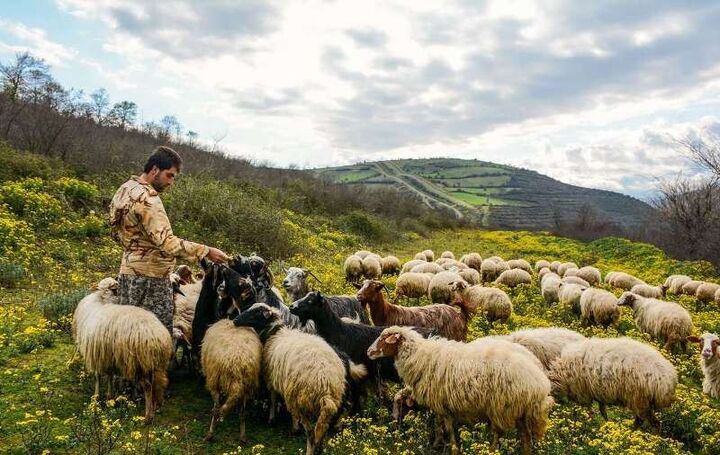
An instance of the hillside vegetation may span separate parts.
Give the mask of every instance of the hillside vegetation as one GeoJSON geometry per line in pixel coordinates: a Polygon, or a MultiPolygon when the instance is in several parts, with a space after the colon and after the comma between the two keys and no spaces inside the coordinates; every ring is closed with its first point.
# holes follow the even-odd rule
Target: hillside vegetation
{"type": "MultiPolygon", "coordinates": [[[[237,416],[233,414],[219,425],[213,443],[202,441],[210,419],[211,399],[200,383],[182,370],[171,370],[169,396],[152,425],[143,425],[140,405],[123,396],[102,404],[91,400],[93,380],[83,372],[69,333],[69,318],[76,303],[98,279],[116,274],[121,251],[109,238],[104,219],[106,203],[115,181],[82,178],[57,162],[4,149],[0,169],[0,407],[0,448],[10,453],[296,453],[304,448],[304,435],[293,435],[287,417],[272,428],[265,425],[267,403],[259,401],[250,406],[247,431],[250,442],[239,449],[237,416]]],[[[210,239],[232,252],[272,257],[277,279],[282,279],[280,264],[307,266],[322,281],[313,285],[326,293],[355,293],[344,281],[341,266],[346,255],[360,248],[397,255],[403,262],[425,248],[454,251],[457,256],[470,251],[509,258],[564,260],[596,265],[604,272],[621,269],[657,285],[669,274],[685,273],[699,279],[717,280],[710,263],[675,261],[653,246],[610,237],[587,243],[541,233],[437,229],[421,234],[398,229],[390,236],[372,234],[388,228],[379,220],[362,212],[336,217],[300,214],[283,207],[276,198],[248,185],[218,181],[206,176],[184,176],[164,198],[177,234],[191,238],[210,239]]],[[[622,408],[611,407],[608,423],[596,411],[564,401],[553,408],[548,434],[538,447],[538,453],[571,454],[720,454],[720,403],[702,394],[697,348],[693,346],[688,354],[665,354],[677,368],[680,379],[677,402],[657,415],[663,424],[660,434],[632,430],[632,415],[622,408]]],[[[403,454],[424,453],[429,437],[426,413],[412,411],[401,426],[392,422],[388,410],[371,400],[360,415],[347,419],[327,442],[326,451],[331,454],[378,453],[403,454]]],[[[535,278],[533,284],[508,290],[516,309],[507,324],[490,327],[482,316],[476,316],[470,325],[468,339],[504,333],[525,327],[564,326],[591,336],[630,336],[660,348],[660,344],[639,332],[626,308],[616,329],[584,328],[568,309],[544,304],[535,278]]],[[[700,306],[692,297],[669,296],[692,312],[697,332],[720,332],[720,317],[716,303],[700,306]]],[[[461,430],[462,449],[467,453],[489,453],[489,430],[484,424],[461,430]]],[[[518,453],[517,439],[501,439],[501,454],[518,453]]],[[[392,291],[396,278],[383,278],[392,291]]]]}
{"type": "Polygon", "coordinates": [[[560,220],[574,218],[583,207],[592,207],[601,217],[619,225],[627,227],[639,225],[651,209],[648,205],[632,197],[613,192],[568,185],[533,171],[476,160],[446,159],[417,159],[384,161],[321,169],[315,171],[337,183],[378,187],[392,186],[420,198],[428,206],[451,211],[458,216],[479,220],[483,225],[501,228],[542,230],[556,228],[560,220]]]}

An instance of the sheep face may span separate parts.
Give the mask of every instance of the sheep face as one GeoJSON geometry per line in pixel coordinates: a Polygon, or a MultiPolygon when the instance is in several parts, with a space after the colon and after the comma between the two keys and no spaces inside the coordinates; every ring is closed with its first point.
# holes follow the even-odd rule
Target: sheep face
{"type": "Polygon", "coordinates": [[[461,292],[468,288],[469,286],[467,282],[463,280],[456,280],[458,281],[453,281],[448,284],[451,290],[455,292],[461,292]]]}
{"type": "Polygon", "coordinates": [[[306,286],[306,280],[308,275],[306,270],[301,268],[295,267],[291,267],[287,270],[287,274],[282,284],[286,291],[290,292],[292,291],[301,289],[306,286]]]}
{"type": "Polygon", "coordinates": [[[687,341],[698,343],[702,347],[701,356],[706,361],[713,357],[720,358],[720,336],[710,333],[704,333],[701,337],[693,336],[688,336],[687,341]]]}
{"type": "Polygon", "coordinates": [[[180,284],[190,284],[196,282],[190,267],[186,265],[182,265],[177,268],[175,272],[180,280],[180,284]]]}
{"type": "Polygon", "coordinates": [[[620,306],[628,306],[632,308],[634,308],[638,296],[628,291],[625,291],[618,300],[617,305],[620,306]]]}
{"type": "Polygon", "coordinates": [[[301,322],[305,323],[309,319],[322,310],[324,301],[324,299],[319,292],[309,292],[306,296],[293,303],[290,308],[290,312],[300,318],[301,322]]]}
{"type": "Polygon", "coordinates": [[[373,301],[377,298],[377,296],[385,287],[384,283],[380,281],[376,280],[365,280],[362,285],[359,289],[357,293],[357,299],[361,304],[366,305],[368,302],[373,301]]]}
{"type": "Polygon", "coordinates": [[[222,270],[223,281],[218,288],[219,295],[223,298],[230,298],[234,306],[241,312],[249,308],[256,300],[256,293],[251,279],[247,277],[242,276],[234,270],[225,266],[222,270]]]}
{"type": "Polygon", "coordinates": [[[105,278],[92,287],[93,290],[103,291],[105,292],[110,291],[113,295],[117,295],[119,285],[117,281],[113,278],[105,278]]]}
{"type": "Polygon", "coordinates": [[[389,357],[393,358],[397,355],[400,343],[402,342],[402,334],[398,333],[387,333],[383,332],[368,349],[367,352],[368,357],[373,360],[384,357],[389,357]]]}
{"type": "Polygon", "coordinates": [[[237,316],[233,321],[236,326],[244,326],[252,328],[259,334],[263,333],[267,329],[273,325],[282,324],[281,316],[278,311],[262,303],[256,303],[248,309],[237,316]]]}

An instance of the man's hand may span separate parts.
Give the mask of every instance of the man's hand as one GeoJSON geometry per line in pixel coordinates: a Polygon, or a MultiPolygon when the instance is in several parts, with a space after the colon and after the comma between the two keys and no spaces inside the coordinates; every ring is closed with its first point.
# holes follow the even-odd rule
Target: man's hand
{"type": "Polygon", "coordinates": [[[213,247],[209,247],[209,251],[205,258],[215,263],[224,263],[228,261],[229,257],[221,250],[213,247]]]}

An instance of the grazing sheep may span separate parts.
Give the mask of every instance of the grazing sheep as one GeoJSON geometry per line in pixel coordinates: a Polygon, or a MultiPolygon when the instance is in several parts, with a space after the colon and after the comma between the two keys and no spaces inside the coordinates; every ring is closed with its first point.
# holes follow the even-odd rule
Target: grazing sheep
{"type": "Polygon", "coordinates": [[[561,264],[561,262],[557,261],[552,261],[549,266],[550,270],[555,273],[558,273],[558,270],[561,264]]]}
{"type": "Polygon", "coordinates": [[[633,286],[630,292],[644,297],[657,299],[661,299],[665,297],[665,293],[667,288],[663,285],[664,286],[652,286],[645,284],[639,284],[634,286],[633,286]]]}
{"type": "Polygon", "coordinates": [[[493,258],[489,258],[482,261],[480,270],[481,278],[483,282],[490,282],[495,280],[503,271],[508,270],[507,263],[503,262],[498,262],[492,259],[493,258]]]}
{"type": "Polygon", "coordinates": [[[606,277],[606,282],[613,287],[623,289],[629,291],[634,286],[640,284],[646,284],[645,282],[631,275],[624,272],[610,272],[606,277]]]}
{"type": "Polygon", "coordinates": [[[463,270],[470,269],[469,267],[461,262],[454,260],[450,260],[450,261],[443,264],[442,263],[442,268],[445,270],[454,270],[458,271],[463,270]]]}
{"type": "Polygon", "coordinates": [[[635,416],[635,426],[639,427],[642,421],[646,421],[658,428],[659,423],[654,415],[654,411],[667,407],[674,401],[677,382],[677,374],[673,365],[651,346],[625,337],[619,338],[592,338],[568,345],[562,350],[562,354],[552,365],[549,375],[555,397],[565,396],[580,404],[591,405],[594,400],[599,403],[601,415],[607,420],[606,405],[619,404],[628,408],[635,416]]]}
{"type": "Polygon", "coordinates": [[[445,251],[441,253],[441,258],[446,258],[455,259],[455,254],[450,251],[445,251]]]}
{"type": "Polygon", "coordinates": [[[561,278],[554,272],[551,272],[544,275],[541,280],[540,284],[541,292],[546,304],[550,304],[558,302],[559,297],[558,295],[559,291],[559,287],[562,282],[561,278]]]}
{"type": "Polygon", "coordinates": [[[560,283],[558,293],[559,303],[564,306],[570,307],[574,313],[581,315],[580,300],[583,292],[588,289],[588,286],[584,286],[572,283],[560,283]]]}
{"type": "Polygon", "coordinates": [[[373,256],[366,256],[362,261],[362,265],[363,277],[366,279],[379,279],[382,275],[382,269],[379,260],[373,256]]]}
{"type": "Polygon", "coordinates": [[[602,280],[601,272],[597,268],[590,266],[583,266],[576,272],[575,276],[580,278],[586,281],[589,285],[594,286],[600,284],[602,280]]]}
{"type": "Polygon", "coordinates": [[[504,324],[509,319],[513,308],[511,300],[505,292],[500,289],[491,287],[483,287],[478,285],[470,286],[464,280],[458,280],[451,285],[452,290],[456,293],[456,299],[464,301],[465,304],[483,313],[490,324],[499,321],[504,324]]]}
{"type": "Polygon", "coordinates": [[[359,257],[361,260],[368,256],[372,254],[370,251],[366,250],[360,250],[356,252],[355,251],[354,255],[359,257]]]}
{"type": "Polygon", "coordinates": [[[381,258],[381,266],[383,275],[398,275],[401,269],[401,265],[400,261],[396,256],[388,255],[388,256],[381,258]]]}
{"type": "MultiPolygon", "coordinates": [[[[451,288],[451,283],[461,279],[461,277],[457,272],[451,271],[444,271],[437,274],[432,278],[428,287],[428,297],[432,303],[442,303],[449,304],[453,301],[454,293],[451,288]]],[[[385,324],[389,326],[394,324],[385,324]]]]}
{"type": "Polygon", "coordinates": [[[147,421],[152,421],[155,412],[162,403],[165,389],[168,383],[167,370],[172,354],[172,339],[167,329],[152,312],[130,305],[120,305],[116,303],[117,281],[111,278],[106,278],[99,283],[96,291],[91,293],[79,302],[74,312],[72,328],[78,350],[88,372],[95,374],[95,393],[99,395],[100,375],[118,375],[124,379],[140,385],[144,392],[145,400],[145,417],[147,421]]]}
{"type": "Polygon", "coordinates": [[[574,331],[568,329],[556,327],[550,327],[548,328],[537,328],[521,330],[499,337],[523,346],[531,352],[541,363],[545,371],[549,371],[554,360],[559,358],[564,347],[572,343],[585,340],[584,336],[574,331]]]}
{"type": "Polygon", "coordinates": [[[513,288],[521,284],[529,284],[532,282],[532,278],[530,274],[524,270],[520,269],[511,269],[502,272],[499,277],[494,282],[498,284],[503,284],[509,287],[513,288]]]}
{"type": "Polygon", "coordinates": [[[569,269],[573,268],[578,269],[579,267],[573,262],[567,262],[560,264],[557,269],[557,273],[562,277],[564,276],[566,271],[569,269]]]}
{"type": "Polygon", "coordinates": [[[394,358],[398,372],[410,393],[411,399],[434,412],[448,434],[452,453],[460,453],[456,435],[456,423],[474,424],[479,421],[489,421],[493,436],[492,448],[496,448],[498,435],[517,427],[521,440],[522,454],[530,453],[533,439],[538,440],[543,437],[548,421],[548,413],[555,402],[550,395],[551,385],[540,366],[531,360],[526,350],[520,351],[517,346],[505,340],[493,339],[480,339],[467,344],[443,339],[426,339],[410,329],[402,327],[388,327],[367,351],[371,359],[386,357],[394,358]]]}
{"type": "Polygon", "coordinates": [[[431,280],[434,275],[430,273],[417,273],[410,272],[399,275],[396,283],[395,292],[398,297],[419,298],[427,295],[429,285],[431,280]]]}
{"type": "Polygon", "coordinates": [[[665,341],[664,348],[670,352],[676,344],[680,344],[683,350],[686,351],[686,339],[693,332],[693,324],[689,313],[681,306],[675,303],[644,297],[628,292],[624,292],[616,303],[620,306],[631,306],[636,324],[639,329],[655,338],[665,341]]]}
{"type": "Polygon", "coordinates": [[[441,266],[433,262],[427,262],[417,265],[410,270],[410,272],[415,273],[429,273],[436,274],[445,270],[441,266]]]}
{"type": "Polygon", "coordinates": [[[538,280],[541,281],[544,276],[551,273],[554,274],[556,274],[555,273],[551,271],[549,267],[542,267],[538,272],[538,280]]]}
{"type": "Polygon", "coordinates": [[[363,272],[363,267],[362,263],[363,259],[359,256],[355,255],[350,255],[352,256],[347,257],[344,263],[343,268],[346,282],[358,282],[362,278],[363,272]]]}
{"type": "Polygon", "coordinates": [[[524,259],[514,259],[507,261],[508,269],[520,269],[525,271],[530,274],[532,274],[532,268],[529,262],[524,259]]]}
{"type": "Polygon", "coordinates": [[[469,267],[474,269],[479,272],[480,272],[482,261],[482,257],[477,253],[473,252],[465,255],[459,260],[469,267]]]}
{"type": "Polygon", "coordinates": [[[416,254],[415,253],[414,260],[421,260],[425,262],[428,262],[428,260],[424,253],[421,252],[416,254]]]}
{"type": "Polygon", "coordinates": [[[703,385],[703,392],[716,399],[720,399],[720,338],[716,334],[708,333],[704,333],[701,337],[693,336],[688,336],[687,341],[699,343],[701,347],[701,358],[700,362],[704,376],[703,385]]]}
{"type": "Polygon", "coordinates": [[[411,271],[411,269],[418,265],[419,265],[424,263],[428,261],[416,259],[406,262],[401,269],[401,273],[406,273],[411,271]]]}
{"type": "Polygon", "coordinates": [[[191,271],[188,266],[180,266],[188,269],[183,272],[185,278],[181,277],[177,272],[183,271],[179,268],[176,273],[170,275],[171,282],[176,290],[173,295],[174,306],[173,321],[173,331],[172,335],[173,343],[173,355],[177,365],[177,359],[176,354],[179,346],[181,348],[183,362],[187,361],[187,365],[192,368],[193,364],[191,357],[191,349],[193,336],[192,327],[197,303],[202,286],[202,282],[195,281],[191,271]]]}
{"type": "Polygon", "coordinates": [[[561,280],[564,283],[573,284],[577,284],[586,287],[590,287],[590,285],[588,282],[581,278],[576,276],[567,276],[561,280]]]}
{"type": "MultiPolygon", "coordinates": [[[[434,304],[418,307],[405,307],[392,304],[385,301],[382,291],[385,287],[382,282],[374,280],[366,280],[358,292],[358,301],[369,308],[372,320],[375,325],[403,325],[433,329],[440,336],[456,340],[465,340],[467,332],[467,325],[477,309],[460,301],[457,305],[434,304]]],[[[460,279],[456,274],[455,280],[448,280],[448,282],[460,279]]]]}
{"type": "Polygon", "coordinates": [[[546,260],[537,260],[535,264],[535,270],[538,271],[542,270],[544,268],[549,268],[550,266],[550,262],[546,260]]]}
{"type": "Polygon", "coordinates": [[[720,289],[720,285],[715,283],[703,282],[697,289],[695,295],[697,299],[701,302],[706,303],[713,301],[715,298],[715,293],[720,289]]]}
{"type": "Polygon", "coordinates": [[[506,261],[502,258],[498,256],[492,256],[488,258],[486,258],[497,263],[505,263],[506,261]]]}
{"type": "Polygon", "coordinates": [[[292,417],[302,423],[307,435],[306,455],[312,455],[321,450],[324,437],[341,406],[346,389],[347,376],[359,380],[367,375],[366,368],[350,362],[348,368],[334,349],[321,337],[285,327],[278,311],[262,303],[257,303],[244,312],[234,321],[235,325],[251,327],[257,332],[263,344],[263,369],[267,384],[272,391],[280,393],[292,417]],[[315,425],[311,424],[313,419],[317,419],[315,425]]]}
{"type": "Polygon", "coordinates": [[[461,278],[471,285],[475,285],[481,282],[479,273],[477,270],[470,268],[461,270],[457,273],[461,276],[461,278]]]}
{"type": "Polygon", "coordinates": [[[704,283],[703,281],[691,280],[681,286],[681,293],[686,295],[695,296],[698,288],[704,283]]]}
{"type": "Polygon", "coordinates": [[[434,252],[431,250],[427,249],[423,251],[422,254],[424,254],[426,258],[426,261],[430,262],[434,261],[434,252]]]}
{"type": "Polygon", "coordinates": [[[564,271],[563,278],[573,277],[577,277],[576,276],[579,270],[579,268],[574,267],[570,267],[564,271]]]}
{"type": "Polygon", "coordinates": [[[245,423],[245,407],[248,401],[252,399],[259,387],[262,352],[262,345],[257,335],[253,330],[243,327],[236,327],[230,319],[222,319],[214,324],[208,329],[202,344],[202,369],[206,379],[206,387],[211,394],[213,401],[212,417],[209,430],[205,439],[210,440],[213,436],[217,420],[221,421],[236,405],[240,404],[240,441],[246,442],[245,423]],[[220,402],[224,396],[224,404],[220,402]]]}
{"type": "Polygon", "coordinates": [[[593,288],[589,288],[582,292],[580,300],[580,308],[581,322],[586,325],[589,324],[597,324],[606,327],[616,324],[620,316],[620,312],[615,295],[610,292],[601,289],[593,288]]]}
{"type": "Polygon", "coordinates": [[[308,276],[311,276],[319,282],[319,280],[312,272],[305,268],[291,267],[284,270],[286,276],[281,284],[286,291],[290,301],[294,301],[306,295],[311,290],[307,282],[308,276]]]}
{"type": "Polygon", "coordinates": [[[663,285],[668,290],[672,293],[676,294],[680,293],[683,285],[688,282],[693,281],[690,277],[686,275],[671,275],[667,277],[663,285]]]}
{"type": "Polygon", "coordinates": [[[452,263],[452,264],[456,263],[456,260],[451,258],[445,258],[441,257],[435,261],[435,263],[442,266],[446,264],[447,263],[452,263]]]}

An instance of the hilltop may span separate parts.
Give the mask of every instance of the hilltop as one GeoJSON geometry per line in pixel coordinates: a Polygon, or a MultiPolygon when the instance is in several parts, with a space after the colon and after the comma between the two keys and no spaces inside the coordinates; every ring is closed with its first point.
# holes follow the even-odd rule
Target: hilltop
{"type": "Polygon", "coordinates": [[[581,187],[567,184],[533,171],[484,161],[442,158],[438,159],[417,159],[382,161],[319,169],[313,171],[337,183],[375,187],[394,187],[403,192],[413,194],[429,206],[440,210],[452,212],[457,218],[468,218],[479,221],[482,225],[501,228],[541,230],[555,227],[559,219],[574,219],[583,207],[592,208],[600,218],[625,227],[637,226],[652,209],[649,205],[635,198],[615,192],[581,187]]]}

